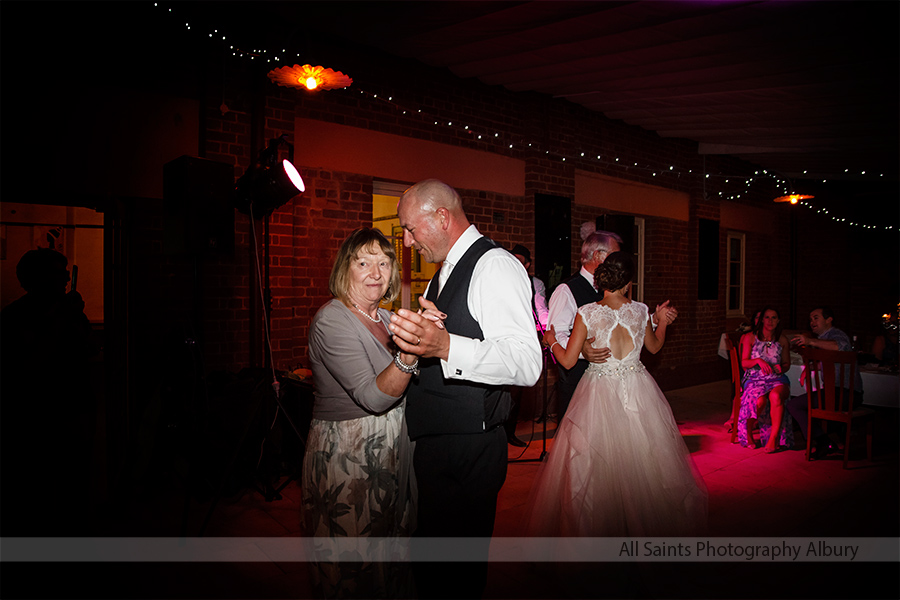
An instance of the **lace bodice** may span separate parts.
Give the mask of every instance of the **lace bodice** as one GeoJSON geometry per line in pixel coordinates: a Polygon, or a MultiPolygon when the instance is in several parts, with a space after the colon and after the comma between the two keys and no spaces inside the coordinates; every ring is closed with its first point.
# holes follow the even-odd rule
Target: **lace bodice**
{"type": "Polygon", "coordinates": [[[593,344],[595,348],[609,347],[610,336],[615,328],[619,325],[623,326],[630,335],[634,346],[628,354],[620,359],[610,356],[605,364],[607,369],[631,368],[640,363],[639,359],[644,340],[647,321],[649,317],[648,307],[638,301],[621,305],[618,309],[612,309],[607,306],[593,303],[582,306],[577,310],[581,315],[588,332],[586,336],[595,338],[593,344]]]}

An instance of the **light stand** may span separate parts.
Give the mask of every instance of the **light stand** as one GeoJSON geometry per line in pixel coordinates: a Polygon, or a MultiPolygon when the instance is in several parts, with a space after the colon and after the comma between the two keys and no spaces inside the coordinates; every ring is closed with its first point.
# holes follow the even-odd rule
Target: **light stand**
{"type": "MultiPolygon", "coordinates": [[[[522,458],[509,459],[508,463],[525,462],[541,462],[547,454],[547,427],[549,403],[548,384],[549,368],[551,364],[555,365],[557,361],[549,348],[545,348],[541,343],[543,364],[542,373],[542,410],[540,420],[542,424],[542,449],[539,457],[526,459],[522,458]]],[[[533,309],[533,314],[537,328],[540,332],[540,338],[543,339],[545,330],[541,323],[535,310],[533,309]]],[[[527,446],[523,450],[521,456],[527,450],[527,446]]],[[[531,440],[528,441],[530,446],[531,440]]]]}
{"type": "MultiPolygon", "coordinates": [[[[284,415],[293,431],[301,441],[306,441],[282,403],[282,389],[276,373],[270,331],[271,308],[268,296],[268,218],[271,213],[294,197],[305,191],[305,185],[298,171],[288,159],[278,161],[278,148],[282,143],[288,147],[289,155],[293,155],[293,146],[287,142],[287,134],[271,140],[266,149],[261,152],[258,159],[235,184],[235,208],[249,216],[258,285],[264,314],[265,341],[272,378],[271,386],[276,404],[276,413],[260,445],[260,453],[254,473],[254,488],[269,501],[280,498],[280,492],[286,485],[299,476],[299,468],[276,489],[269,480],[262,481],[260,470],[265,446],[280,414],[284,415]],[[260,264],[259,243],[256,234],[256,219],[261,217],[264,221],[264,230],[266,234],[266,276],[264,280],[260,264]],[[255,484],[261,481],[263,489],[255,484]]],[[[202,536],[246,441],[250,428],[260,409],[258,405],[245,429],[217,492],[212,501],[200,530],[202,536]]]]}
{"type": "MultiPolygon", "coordinates": [[[[266,278],[266,292],[262,284],[263,280],[260,266],[258,249],[259,245],[257,240],[254,222],[253,203],[251,202],[249,206],[251,221],[251,230],[253,234],[254,253],[256,260],[256,268],[265,316],[264,320],[266,339],[266,347],[268,351],[269,361],[272,374],[272,386],[275,401],[277,405],[276,414],[261,443],[261,450],[257,466],[255,479],[259,480],[259,469],[262,459],[264,446],[275,425],[279,414],[283,414],[296,435],[302,442],[305,438],[294,423],[282,402],[283,393],[276,374],[270,332],[270,316],[271,303],[267,297],[268,283],[268,270],[266,278]]],[[[263,482],[265,490],[256,489],[269,501],[280,498],[280,492],[289,482],[298,477],[298,470],[279,487],[275,489],[268,480],[263,482]]]]}

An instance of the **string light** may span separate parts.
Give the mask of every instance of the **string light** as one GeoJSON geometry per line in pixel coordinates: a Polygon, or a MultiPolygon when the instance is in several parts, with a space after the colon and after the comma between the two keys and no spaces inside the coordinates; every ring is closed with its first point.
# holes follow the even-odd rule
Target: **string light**
{"type": "MultiPolygon", "coordinates": [[[[632,174],[641,173],[653,178],[666,174],[679,178],[693,173],[693,169],[682,169],[670,164],[667,168],[647,164],[642,165],[637,162],[623,163],[619,156],[604,158],[603,154],[596,154],[596,159],[591,159],[584,150],[570,156],[557,155],[558,160],[565,163],[569,157],[597,163],[604,167],[622,169],[632,174]]],[[[744,189],[728,192],[720,190],[717,195],[724,200],[735,200],[751,195],[752,188],[757,184],[774,185],[782,190],[785,195],[790,194],[790,182],[764,169],[749,176],[704,173],[703,177],[708,180],[721,180],[724,185],[732,185],[731,178],[743,180],[744,189]]],[[[453,121],[445,121],[432,117],[433,126],[454,129],[458,127],[470,134],[477,140],[483,141],[486,135],[503,144],[510,150],[514,150],[516,146],[529,148],[540,147],[540,143],[494,131],[492,136],[485,133],[476,133],[474,125],[466,124],[454,126],[453,121]]],[[[269,56],[268,50],[244,50],[233,44],[229,46],[233,57],[252,60],[263,59],[270,63],[285,60],[288,53],[286,49],[282,49],[281,54],[269,56]]],[[[894,225],[875,225],[858,223],[854,221],[847,222],[846,217],[833,216],[825,207],[816,209],[810,202],[800,201],[800,205],[824,215],[835,222],[846,223],[850,226],[895,231],[899,228],[894,225]]],[[[356,88],[359,93],[379,102],[386,102],[392,105],[403,115],[423,115],[423,109],[400,105],[390,96],[384,98],[363,89],[356,88]]],[[[869,174],[867,170],[861,170],[859,175],[883,178],[885,173],[869,174]]],[[[219,37],[219,30],[215,29],[206,36],[211,39],[219,37]]],[[[194,31],[189,23],[184,22],[185,30],[194,31]]],[[[170,7],[165,9],[167,13],[174,14],[174,9],[170,7]]],[[[220,40],[225,41],[227,36],[223,33],[220,40]]],[[[153,7],[160,7],[159,2],[154,2],[153,7]]],[[[545,149],[546,156],[551,154],[549,149],[545,149]]],[[[848,174],[852,171],[848,168],[843,171],[848,174]]],[[[827,183],[827,179],[822,179],[820,183],[827,183]]],[[[296,57],[301,59],[301,54],[297,52],[296,57]]],[[[804,175],[809,173],[803,170],[804,175]]]]}

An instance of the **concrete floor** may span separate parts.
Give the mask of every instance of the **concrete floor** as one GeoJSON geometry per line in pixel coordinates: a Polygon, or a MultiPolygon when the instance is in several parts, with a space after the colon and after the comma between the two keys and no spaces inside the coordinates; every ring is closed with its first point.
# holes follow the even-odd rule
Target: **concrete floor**
{"type": "MultiPolygon", "coordinates": [[[[709,536],[716,538],[761,537],[887,537],[897,539],[900,534],[900,477],[898,470],[898,409],[879,409],[875,429],[875,461],[868,463],[862,443],[855,445],[849,470],[844,470],[839,457],[807,462],[802,450],[786,451],[770,455],[733,444],[723,425],[730,412],[730,382],[722,381],[665,393],[709,492],[709,536]]],[[[827,563],[761,564],[721,563],[576,563],[545,569],[522,563],[491,563],[485,598],[759,598],[900,597],[900,569],[896,563],[845,564],[827,563]],[[863,587],[856,583],[861,576],[867,580],[863,587]],[[828,578],[838,574],[837,584],[828,578]]],[[[10,597],[312,598],[306,563],[288,562],[63,564],[3,563],[2,574],[10,597]]],[[[300,487],[293,481],[282,490],[280,499],[269,502],[258,491],[248,487],[220,500],[211,511],[210,499],[199,500],[175,486],[148,486],[128,502],[110,508],[97,529],[99,535],[239,537],[299,537],[300,487]]],[[[507,479],[499,498],[495,537],[517,537],[533,479],[541,462],[510,462],[507,479]]],[[[529,420],[518,423],[517,436],[532,443],[524,450],[510,446],[509,459],[532,459],[541,456],[543,427],[529,420]]],[[[551,451],[555,423],[548,423],[546,447],[551,451]]]]}

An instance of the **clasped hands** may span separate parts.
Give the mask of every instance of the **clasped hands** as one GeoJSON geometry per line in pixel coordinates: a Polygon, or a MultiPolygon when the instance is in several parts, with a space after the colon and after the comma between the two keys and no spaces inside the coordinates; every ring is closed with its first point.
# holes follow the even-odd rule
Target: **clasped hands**
{"type": "Polygon", "coordinates": [[[664,318],[666,321],[667,325],[672,323],[678,317],[678,312],[676,308],[670,305],[670,301],[666,300],[665,302],[657,306],[654,314],[657,325],[661,323],[664,318]]]}
{"type": "Polygon", "coordinates": [[[391,316],[391,321],[389,325],[393,341],[402,352],[416,355],[420,357],[436,357],[447,361],[449,355],[450,337],[443,323],[448,315],[438,310],[435,304],[423,297],[419,297],[419,303],[422,308],[417,313],[407,309],[400,309],[391,316]]]}

